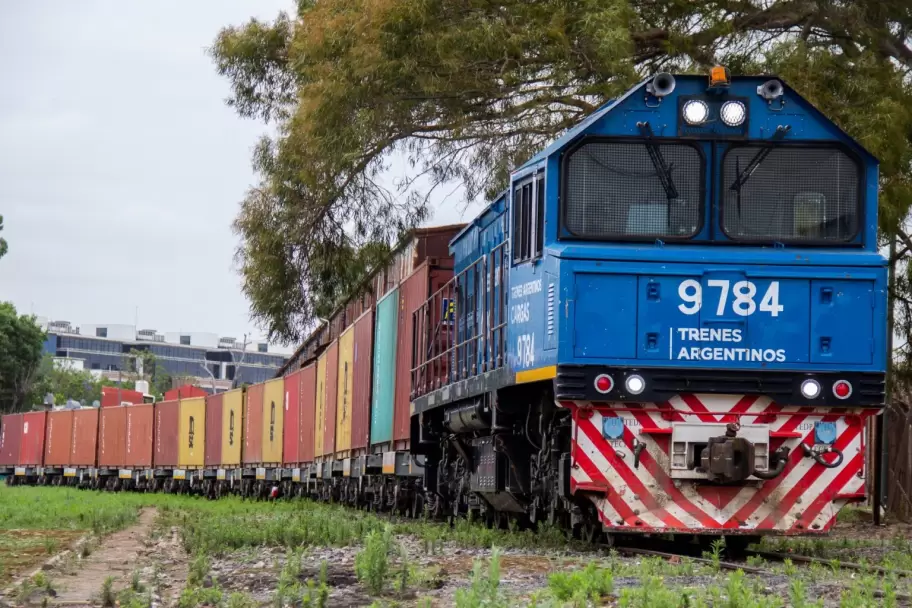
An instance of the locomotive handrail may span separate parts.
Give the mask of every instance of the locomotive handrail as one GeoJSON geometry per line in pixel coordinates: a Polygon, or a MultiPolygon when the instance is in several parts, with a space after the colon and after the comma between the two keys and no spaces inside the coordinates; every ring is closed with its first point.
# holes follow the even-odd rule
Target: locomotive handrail
{"type": "Polygon", "coordinates": [[[430,295],[413,313],[413,360],[410,372],[412,398],[455,381],[467,378],[500,366],[504,360],[506,317],[506,298],[504,277],[508,240],[483,254],[430,295]],[[471,295],[467,291],[466,286],[472,286],[471,295]]]}

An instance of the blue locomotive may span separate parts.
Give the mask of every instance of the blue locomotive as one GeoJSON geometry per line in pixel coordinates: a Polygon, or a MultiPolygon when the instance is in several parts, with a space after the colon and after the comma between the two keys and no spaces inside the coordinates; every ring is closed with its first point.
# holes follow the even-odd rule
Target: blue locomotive
{"type": "Polygon", "coordinates": [[[432,505],[493,520],[514,516],[565,524],[590,538],[609,532],[725,534],[740,539],[767,533],[802,534],[828,531],[843,504],[864,499],[865,420],[883,407],[886,358],[886,261],[877,251],[878,161],[785,83],[774,77],[731,77],[726,67],[715,67],[708,76],[659,74],[607,103],[512,173],[509,188],[450,242],[457,276],[416,311],[412,379],[411,452],[424,455],[426,492],[432,505]]]}

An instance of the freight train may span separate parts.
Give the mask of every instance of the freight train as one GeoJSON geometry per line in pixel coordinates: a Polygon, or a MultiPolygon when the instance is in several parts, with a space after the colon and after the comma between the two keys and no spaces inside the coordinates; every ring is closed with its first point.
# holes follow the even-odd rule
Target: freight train
{"type": "Polygon", "coordinates": [[[886,262],[877,249],[878,161],[778,77],[733,77],[721,66],[707,75],[658,74],[605,104],[511,173],[508,188],[466,226],[419,230],[292,356],[281,377],[253,387],[203,398],[66,413],[32,413],[4,418],[0,461],[21,477],[89,485],[252,495],[305,495],[374,509],[447,516],[470,515],[491,523],[548,521],[589,539],[619,533],[724,535],[734,542],[765,534],[813,534],[827,532],[844,504],[865,499],[865,426],[883,408],[886,364],[886,262]]]}

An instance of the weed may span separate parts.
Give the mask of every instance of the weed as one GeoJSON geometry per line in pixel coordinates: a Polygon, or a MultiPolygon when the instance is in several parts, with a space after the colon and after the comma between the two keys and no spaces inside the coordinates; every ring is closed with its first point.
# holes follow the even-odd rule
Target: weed
{"type": "Polygon", "coordinates": [[[484,606],[490,608],[506,608],[510,605],[500,588],[500,550],[495,547],[489,562],[487,574],[484,570],[484,566],[480,560],[475,560],[473,570],[470,587],[466,589],[458,589],[455,595],[455,602],[456,608],[475,608],[479,606],[484,606]]]}
{"type": "Polygon", "coordinates": [[[196,608],[202,605],[216,606],[220,605],[222,598],[222,592],[216,587],[209,588],[197,587],[188,587],[183,590],[178,601],[178,608],[196,608]]]}
{"type": "Polygon", "coordinates": [[[130,588],[133,592],[138,593],[142,593],[145,589],[144,585],[142,584],[140,572],[138,570],[134,570],[131,575],[131,581],[130,588]]]}
{"type": "Polygon", "coordinates": [[[230,595],[225,603],[225,608],[258,608],[259,604],[256,600],[249,595],[244,593],[236,592],[230,595]]]}
{"type": "Polygon", "coordinates": [[[686,591],[673,591],[664,585],[661,578],[653,576],[643,577],[640,586],[633,588],[627,588],[622,591],[618,605],[623,608],[677,608],[684,605],[684,601],[690,606],[690,595],[686,591]],[[686,594],[687,600],[682,601],[686,594]]]}
{"type": "Polygon", "coordinates": [[[793,563],[791,559],[787,558],[783,560],[783,568],[784,574],[788,577],[793,577],[797,574],[798,570],[797,566],[793,563]]]}
{"type": "Polygon", "coordinates": [[[370,532],[365,541],[365,548],[357,554],[355,560],[355,569],[358,579],[366,585],[370,593],[378,595],[383,592],[386,579],[390,569],[389,556],[393,548],[392,527],[388,525],[381,531],[375,530],[370,532]]]}
{"type": "Polygon", "coordinates": [[[612,593],[614,587],[612,574],[608,569],[600,568],[594,563],[590,562],[584,569],[572,572],[555,572],[549,576],[549,588],[556,599],[565,601],[573,599],[575,604],[585,606],[589,600],[596,604],[604,597],[612,593]]]}
{"type": "Polygon", "coordinates": [[[711,550],[708,552],[703,552],[704,558],[711,560],[712,569],[717,572],[721,570],[721,558],[723,549],[725,545],[724,538],[719,538],[710,543],[711,550]]]}
{"type": "Polygon", "coordinates": [[[99,596],[100,601],[102,606],[106,608],[114,608],[117,599],[113,589],[114,577],[108,575],[103,582],[99,596]]]}
{"type": "Polygon", "coordinates": [[[56,539],[49,536],[45,536],[44,541],[44,547],[47,554],[51,555],[57,552],[59,545],[59,541],[56,539]]]}
{"type": "Polygon", "coordinates": [[[190,564],[187,579],[187,586],[190,587],[202,585],[204,580],[210,569],[210,562],[207,555],[203,553],[198,553],[193,559],[190,564]]]}
{"type": "Polygon", "coordinates": [[[746,562],[748,566],[759,568],[762,568],[766,566],[766,560],[762,556],[756,555],[750,555],[746,557],[746,562]]]}
{"type": "Polygon", "coordinates": [[[313,580],[308,581],[301,600],[301,604],[302,608],[325,608],[329,595],[329,588],[325,582],[316,585],[313,580]]]}
{"type": "Polygon", "coordinates": [[[789,587],[789,600],[792,608],[804,608],[806,605],[806,587],[803,581],[799,578],[792,578],[789,587]]]}

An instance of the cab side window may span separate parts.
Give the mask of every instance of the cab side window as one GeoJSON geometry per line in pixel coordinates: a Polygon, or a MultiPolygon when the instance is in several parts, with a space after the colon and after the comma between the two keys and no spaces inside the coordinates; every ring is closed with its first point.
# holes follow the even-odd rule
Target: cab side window
{"type": "Polygon", "coordinates": [[[513,192],[513,225],[512,238],[513,260],[514,264],[524,262],[541,256],[543,249],[544,215],[544,173],[538,174],[515,185],[513,192]]]}

